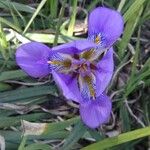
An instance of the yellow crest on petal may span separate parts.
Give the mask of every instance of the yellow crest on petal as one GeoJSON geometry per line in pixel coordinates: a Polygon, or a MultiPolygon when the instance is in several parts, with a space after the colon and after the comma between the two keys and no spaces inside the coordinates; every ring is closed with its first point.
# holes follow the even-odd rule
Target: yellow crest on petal
{"type": "Polygon", "coordinates": [[[94,40],[94,43],[99,44],[101,42],[101,38],[98,34],[94,40]]]}

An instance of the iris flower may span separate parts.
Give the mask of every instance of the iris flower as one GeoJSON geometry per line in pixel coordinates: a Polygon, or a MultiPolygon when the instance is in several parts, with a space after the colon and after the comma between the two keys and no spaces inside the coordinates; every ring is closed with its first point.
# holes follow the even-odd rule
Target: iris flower
{"type": "Polygon", "coordinates": [[[105,94],[105,90],[109,83],[111,79],[113,72],[114,67],[113,56],[113,50],[112,46],[114,42],[118,39],[121,34],[123,30],[123,20],[121,15],[117,12],[113,10],[103,7],[98,7],[91,12],[89,16],[88,25],[88,38],[85,40],[79,40],[68,43],[55,47],[51,49],[45,45],[37,42],[32,42],[25,44],[21,45],[17,50],[16,55],[16,60],[18,65],[27,73],[31,76],[36,78],[46,76],[51,73],[56,83],[62,92],[66,99],[74,101],[79,103],[80,114],[83,121],[87,126],[91,128],[95,128],[108,121],[111,113],[112,106],[110,98],[105,94]]]}

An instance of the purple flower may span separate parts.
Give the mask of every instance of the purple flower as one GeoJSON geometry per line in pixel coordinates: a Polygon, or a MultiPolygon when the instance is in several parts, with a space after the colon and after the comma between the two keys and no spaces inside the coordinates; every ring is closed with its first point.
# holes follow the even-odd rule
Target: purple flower
{"type": "Polygon", "coordinates": [[[112,44],[118,39],[121,34],[123,30],[123,20],[120,14],[113,10],[103,7],[99,7],[90,13],[88,26],[88,30],[89,34],[87,40],[80,40],[58,46],[51,49],[44,45],[37,42],[33,42],[25,44],[19,47],[16,53],[16,60],[18,65],[26,72],[33,77],[41,77],[45,76],[50,73],[52,74],[55,81],[58,86],[61,90],[63,94],[68,100],[72,100],[80,104],[80,111],[81,117],[84,123],[91,128],[95,128],[104,123],[108,121],[111,111],[111,101],[108,96],[105,95],[105,90],[108,85],[113,73],[114,64],[113,61],[113,51],[112,44]]]}

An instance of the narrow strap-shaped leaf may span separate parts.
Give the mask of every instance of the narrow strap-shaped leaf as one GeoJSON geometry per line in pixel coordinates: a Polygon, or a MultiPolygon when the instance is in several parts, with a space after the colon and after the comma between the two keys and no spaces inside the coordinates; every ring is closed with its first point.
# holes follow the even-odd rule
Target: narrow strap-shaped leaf
{"type": "Polygon", "coordinates": [[[79,121],[75,126],[73,130],[66,140],[64,144],[61,149],[62,150],[70,150],[71,147],[83,136],[86,131],[87,128],[85,127],[81,121],[79,121]]]}
{"type": "Polygon", "coordinates": [[[150,127],[145,127],[147,128],[138,129],[130,132],[124,133],[114,137],[106,139],[90,145],[80,150],[103,150],[107,148],[108,148],[124,143],[134,140],[147,136],[149,136],[150,134],[150,127]]]}

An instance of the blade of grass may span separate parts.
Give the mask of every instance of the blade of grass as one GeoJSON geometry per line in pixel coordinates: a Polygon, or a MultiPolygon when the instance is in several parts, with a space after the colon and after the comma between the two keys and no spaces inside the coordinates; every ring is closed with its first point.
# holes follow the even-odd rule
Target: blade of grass
{"type": "Polygon", "coordinates": [[[18,150],[25,150],[25,145],[27,140],[27,136],[23,136],[22,139],[22,140],[18,148],[18,150]]]}
{"type": "Polygon", "coordinates": [[[126,0],[121,0],[120,4],[119,5],[117,10],[118,10],[120,13],[122,9],[125,4],[126,0]]]}
{"type": "Polygon", "coordinates": [[[23,132],[24,136],[32,137],[30,136],[47,136],[57,132],[59,132],[63,130],[67,127],[74,124],[79,121],[79,117],[75,117],[64,121],[52,123],[34,123],[23,120],[22,123],[22,125],[24,133],[23,132]]]}
{"type": "Polygon", "coordinates": [[[42,0],[38,6],[36,10],[31,18],[25,28],[23,32],[24,35],[29,28],[33,21],[40,11],[46,2],[48,0],[42,0]]]}
{"type": "Polygon", "coordinates": [[[125,96],[129,95],[129,94],[131,91],[131,89],[129,88],[133,87],[134,84],[137,83],[139,82],[135,82],[133,85],[133,82],[132,82],[134,79],[136,72],[136,65],[138,64],[138,60],[140,49],[139,45],[140,47],[140,39],[139,41],[140,35],[140,33],[141,31],[139,26],[138,35],[138,39],[136,45],[135,56],[134,54],[133,62],[131,70],[131,74],[129,80],[127,82],[126,92],[125,96]]]}
{"type": "Polygon", "coordinates": [[[146,128],[139,129],[125,133],[119,135],[111,138],[105,139],[101,141],[90,145],[80,150],[104,150],[104,149],[119,145],[120,144],[121,144],[134,140],[148,136],[150,136],[150,127],[146,127],[146,128]]]}
{"type": "Polygon", "coordinates": [[[120,112],[120,117],[122,125],[122,131],[125,132],[132,130],[131,129],[130,121],[131,121],[129,116],[129,112],[128,112],[127,108],[126,108],[124,103],[121,103],[120,110],[119,108],[120,112]]]}
{"type": "Polygon", "coordinates": [[[0,102],[14,102],[23,100],[27,98],[33,97],[46,95],[49,94],[55,95],[56,93],[56,87],[52,85],[53,86],[49,85],[51,86],[40,86],[25,88],[19,89],[8,91],[1,93],[0,98],[0,102]]]}
{"type": "MultiPolygon", "coordinates": [[[[38,33],[28,33],[24,35],[31,40],[44,43],[53,43],[55,38],[55,35],[54,34],[50,34],[38,33]]],[[[59,35],[57,42],[57,43],[61,44],[59,43],[64,43],[69,42],[73,40],[77,40],[82,38],[72,37],[70,37],[62,35],[59,35]]]]}
{"type": "Polygon", "coordinates": [[[83,136],[86,131],[86,128],[80,120],[75,126],[73,130],[67,138],[66,140],[65,138],[65,142],[63,146],[61,146],[63,147],[59,149],[64,150],[70,150],[73,145],[83,136]]]}
{"type": "Polygon", "coordinates": [[[88,12],[92,10],[98,3],[102,1],[103,0],[95,0],[91,1],[91,3],[87,6],[87,10],[88,12]]]}
{"type": "Polygon", "coordinates": [[[133,60],[133,62],[131,70],[131,76],[130,77],[132,81],[132,79],[136,73],[137,70],[135,69],[137,69],[136,66],[138,63],[138,59],[140,51],[140,40],[141,28],[139,27],[138,33],[136,46],[135,53],[133,60]]]}
{"type": "Polygon", "coordinates": [[[59,139],[63,140],[65,138],[69,135],[69,131],[62,130],[58,130],[60,131],[51,132],[44,135],[36,136],[31,136],[27,137],[30,139],[28,140],[38,139],[36,140],[40,139],[38,140],[45,140],[43,139],[50,140],[59,139]]]}
{"type": "Polygon", "coordinates": [[[22,115],[14,117],[0,117],[0,128],[3,128],[12,126],[16,126],[21,124],[21,120],[36,121],[39,119],[45,118],[49,117],[45,114],[47,113],[34,113],[32,114],[22,115]]]}
{"type": "Polygon", "coordinates": [[[19,32],[21,32],[20,28],[19,28],[15,25],[7,20],[1,17],[0,18],[0,23],[2,23],[6,25],[19,32]]]}
{"type": "Polygon", "coordinates": [[[140,24],[144,23],[146,20],[150,20],[150,10],[149,12],[150,5],[150,1],[148,0],[147,0],[145,4],[145,7],[143,12],[143,16],[142,16],[140,24]]]}
{"type": "Polygon", "coordinates": [[[0,0],[0,8],[8,9],[9,11],[9,6],[14,5],[17,10],[20,11],[31,13],[34,13],[35,12],[35,8],[33,8],[27,5],[15,2],[9,1],[11,0],[3,1],[5,0],[0,0]]]}
{"type": "MultiPolygon", "coordinates": [[[[95,130],[89,128],[88,131],[92,138],[93,138],[97,141],[104,139],[106,137],[102,134],[104,133],[98,132],[95,130]]],[[[84,136],[85,138],[85,135],[84,136]]]]}
{"type": "Polygon", "coordinates": [[[9,84],[1,83],[0,84],[0,92],[8,90],[12,89],[11,88],[11,86],[9,84]]]}
{"type": "Polygon", "coordinates": [[[56,18],[57,16],[58,4],[58,0],[49,0],[50,9],[50,13],[52,18],[56,18]]]}
{"type": "Polygon", "coordinates": [[[13,3],[11,3],[14,10],[16,12],[23,22],[24,27],[26,25],[26,21],[24,16],[20,13],[13,3]]]}
{"type": "MultiPolygon", "coordinates": [[[[28,139],[27,144],[29,140],[29,144],[32,140],[51,140],[58,139],[62,139],[66,138],[69,134],[69,131],[65,131],[61,130],[63,131],[58,131],[58,132],[56,131],[52,133],[52,131],[50,134],[37,136],[38,135],[34,136],[28,136],[28,139]]],[[[19,144],[21,140],[22,132],[18,131],[4,130],[0,130],[1,135],[5,137],[3,138],[7,139],[5,140],[13,143],[19,144]]]]}
{"type": "MultiPolygon", "coordinates": [[[[10,6],[9,4],[9,10],[12,17],[13,21],[16,27],[17,26],[19,29],[20,27],[19,21],[15,13],[14,12],[13,6],[10,6]]],[[[20,28],[20,30],[21,30],[21,29],[20,28]]]]}
{"type": "Polygon", "coordinates": [[[125,27],[124,33],[121,41],[120,42],[119,44],[118,42],[118,54],[121,59],[124,57],[126,47],[135,29],[135,27],[136,27],[141,15],[142,11],[143,11],[143,7],[142,7],[134,13],[129,19],[127,22],[126,26],[125,27]]]}
{"type": "Polygon", "coordinates": [[[5,60],[8,60],[9,56],[7,48],[8,48],[8,43],[6,39],[6,36],[1,25],[1,22],[0,25],[0,51],[2,55],[5,60]]]}
{"type": "MultiPolygon", "coordinates": [[[[135,0],[125,13],[123,16],[124,18],[125,23],[128,19],[130,19],[133,14],[138,10],[141,8],[139,7],[143,7],[142,6],[145,1],[146,0],[135,0]]],[[[133,19],[133,18],[132,17],[132,19],[133,19]]]]}
{"type": "MultiPolygon", "coordinates": [[[[6,109],[0,109],[0,119],[1,117],[6,117],[12,114],[12,111],[6,110],[6,109]]],[[[1,104],[0,104],[1,105],[1,104]]],[[[0,107],[1,107],[1,106],[0,107]]]]}
{"type": "Polygon", "coordinates": [[[0,74],[0,81],[4,81],[10,79],[23,78],[27,76],[28,75],[21,70],[14,70],[12,71],[5,71],[0,74]]]}
{"type": "MultiPolygon", "coordinates": [[[[35,144],[31,144],[25,147],[24,150],[52,150],[48,144],[44,144],[40,143],[42,144],[38,143],[33,143],[35,144]]],[[[22,150],[21,148],[20,150],[22,150]]]]}
{"type": "MultiPolygon", "coordinates": [[[[126,97],[132,92],[139,87],[141,86],[139,86],[140,82],[142,82],[143,81],[144,82],[143,80],[145,79],[143,78],[148,78],[150,75],[150,71],[148,70],[149,71],[142,73],[144,74],[139,74],[139,77],[138,74],[132,79],[134,80],[129,79],[128,83],[129,82],[129,84],[127,84],[126,88],[124,89],[126,89],[125,96],[126,97]]],[[[147,86],[149,86],[148,80],[144,81],[147,82],[145,83],[144,84],[145,88],[147,86]]]]}
{"type": "Polygon", "coordinates": [[[72,15],[71,15],[69,24],[68,29],[68,36],[72,36],[73,34],[76,17],[77,9],[77,0],[73,0],[73,6],[72,15]]]}
{"type": "Polygon", "coordinates": [[[56,28],[56,32],[53,44],[53,46],[56,46],[58,42],[59,35],[60,31],[60,27],[62,23],[62,19],[64,15],[65,8],[66,0],[63,0],[62,6],[60,11],[58,20],[56,28]]]}
{"type": "Polygon", "coordinates": [[[80,118],[79,117],[76,117],[63,121],[56,123],[52,123],[48,124],[44,131],[42,135],[46,135],[53,132],[59,131],[64,129],[68,126],[74,124],[80,120],[80,118]]]}

